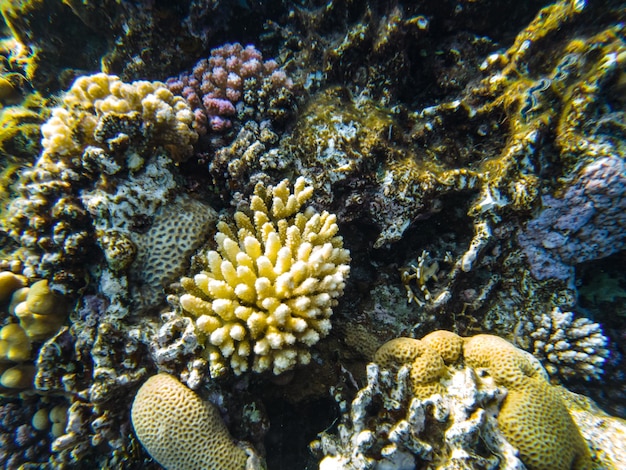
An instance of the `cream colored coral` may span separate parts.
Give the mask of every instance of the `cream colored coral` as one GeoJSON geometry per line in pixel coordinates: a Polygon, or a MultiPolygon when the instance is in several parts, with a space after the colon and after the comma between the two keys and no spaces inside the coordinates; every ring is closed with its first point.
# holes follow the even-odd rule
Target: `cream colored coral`
{"type": "Polygon", "coordinates": [[[245,470],[248,457],[245,451],[236,445],[225,426],[217,409],[210,403],[206,402],[172,376],[164,373],[160,373],[148,379],[137,392],[132,406],[131,415],[132,423],[136,436],[149,454],[167,470],[209,469],[214,470],[245,470]]]}
{"type": "Polygon", "coordinates": [[[198,137],[192,126],[194,118],[191,110],[183,98],[173,95],[162,82],[137,81],[129,84],[123,82],[116,76],[101,73],[78,78],[63,98],[63,106],[54,109],[50,118],[42,127],[44,155],[56,154],[63,155],[82,153],[84,147],[95,144],[95,131],[106,115],[141,120],[144,132],[148,133],[157,145],[164,145],[174,159],[182,159],[191,154],[193,144],[198,137]]]}
{"type": "Polygon", "coordinates": [[[271,370],[278,375],[300,363],[310,362],[309,348],[330,332],[330,317],[337,298],[342,295],[345,281],[349,273],[349,252],[343,248],[342,237],[337,235],[336,217],[325,211],[319,215],[312,207],[302,210],[303,204],[311,197],[313,189],[299,177],[291,194],[287,179],[273,188],[258,184],[250,202],[250,213],[238,212],[234,215],[236,227],[220,221],[216,235],[217,251],[209,251],[202,256],[207,269],[190,278],[183,278],[182,285],[188,292],[179,298],[185,313],[195,318],[196,327],[206,338],[212,375],[222,374],[229,365],[236,374],[246,371],[251,361],[254,372],[271,370]]]}

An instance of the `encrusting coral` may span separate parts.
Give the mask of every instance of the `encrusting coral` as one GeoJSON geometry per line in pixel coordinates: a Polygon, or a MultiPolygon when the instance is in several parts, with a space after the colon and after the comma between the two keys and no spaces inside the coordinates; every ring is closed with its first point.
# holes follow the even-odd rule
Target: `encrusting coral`
{"type": "Polygon", "coordinates": [[[205,269],[191,278],[183,278],[181,283],[186,292],[179,299],[184,315],[193,317],[198,335],[206,338],[206,354],[212,376],[219,376],[230,366],[237,376],[251,367],[256,372],[271,370],[275,375],[310,361],[309,348],[330,332],[332,308],[342,294],[349,271],[350,255],[337,231],[336,217],[325,211],[319,215],[312,207],[301,209],[311,196],[313,189],[299,177],[291,194],[287,179],[274,187],[257,184],[248,210],[235,212],[235,226],[219,221],[216,237],[217,251],[208,250],[197,257],[205,269]]]}
{"type": "Polygon", "coordinates": [[[137,392],[132,407],[131,413],[133,428],[138,439],[151,456],[160,464],[168,470],[204,469],[223,470],[241,470],[261,467],[247,466],[247,461],[254,462],[257,457],[251,451],[237,445],[232,438],[223,422],[219,412],[210,402],[203,401],[198,395],[169,374],[161,373],[148,379],[137,392]]]}
{"type": "Polygon", "coordinates": [[[375,354],[374,363],[368,366],[368,384],[357,395],[336,436],[323,433],[313,446],[324,455],[320,468],[354,469],[359,468],[381,468],[374,465],[387,465],[391,468],[409,468],[399,464],[411,462],[415,469],[415,458],[420,458],[427,468],[508,468],[522,468],[512,448],[516,448],[524,465],[531,470],[550,470],[592,469],[590,450],[570,414],[561,389],[547,382],[547,374],[531,355],[499,337],[485,334],[464,338],[447,331],[436,331],[421,339],[397,338],[383,345],[375,354]],[[375,457],[376,450],[382,448],[380,457],[375,457]]]}
{"type": "MultiPolygon", "coordinates": [[[[86,255],[93,247],[96,237],[92,225],[92,217],[100,224],[111,208],[105,204],[116,195],[115,185],[122,185],[130,172],[138,182],[161,178],[158,184],[153,181],[151,187],[163,187],[162,198],[168,196],[168,179],[173,179],[166,167],[189,157],[198,134],[193,130],[193,113],[184,100],[175,96],[160,82],[137,81],[129,84],[121,81],[118,77],[104,74],[79,77],[62,99],[62,105],[53,109],[50,118],[41,128],[43,152],[31,170],[22,172],[19,197],[12,202],[8,226],[10,235],[22,245],[26,276],[46,277],[54,290],[73,294],[86,283],[86,255]],[[101,197],[105,188],[108,198],[101,197]]],[[[134,214],[140,204],[134,201],[121,212],[134,214]]],[[[125,191],[126,199],[130,199],[134,191],[125,191]]]]}

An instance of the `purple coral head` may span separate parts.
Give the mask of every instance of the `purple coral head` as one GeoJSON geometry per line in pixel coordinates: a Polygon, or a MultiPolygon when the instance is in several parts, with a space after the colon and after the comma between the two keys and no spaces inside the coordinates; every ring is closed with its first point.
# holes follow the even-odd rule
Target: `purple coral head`
{"type": "Polygon", "coordinates": [[[236,110],[233,104],[229,100],[218,98],[214,98],[205,96],[203,100],[203,104],[208,116],[232,116],[236,114],[236,110]]]}
{"type": "Polygon", "coordinates": [[[243,46],[238,43],[228,43],[211,50],[210,58],[200,60],[190,72],[183,73],[178,77],[167,80],[167,84],[171,91],[186,98],[193,110],[196,121],[195,127],[202,135],[209,129],[219,132],[230,128],[232,123],[229,117],[235,116],[238,104],[245,99],[244,87],[262,87],[266,78],[274,90],[281,88],[292,88],[292,82],[274,60],[263,61],[262,53],[252,45],[243,46]],[[203,113],[205,119],[200,118],[203,113]]]}
{"type": "Polygon", "coordinates": [[[214,131],[218,132],[222,132],[230,128],[232,125],[231,121],[223,118],[219,116],[214,116],[210,118],[210,128],[214,131]]]}
{"type": "Polygon", "coordinates": [[[610,155],[593,161],[582,169],[560,199],[549,196],[544,197],[544,209],[531,220],[518,238],[520,244],[527,256],[533,274],[537,279],[556,278],[563,279],[570,278],[574,266],[583,262],[599,259],[610,255],[626,247],[626,170],[626,163],[619,156],[610,155]]]}

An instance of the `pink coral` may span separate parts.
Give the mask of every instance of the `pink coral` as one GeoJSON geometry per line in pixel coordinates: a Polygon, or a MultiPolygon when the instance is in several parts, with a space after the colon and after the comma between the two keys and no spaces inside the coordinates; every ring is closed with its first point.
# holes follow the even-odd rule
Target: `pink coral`
{"type": "MultiPolygon", "coordinates": [[[[196,130],[201,134],[205,134],[209,131],[222,132],[233,126],[231,119],[237,114],[238,104],[245,102],[246,89],[260,89],[267,82],[272,89],[291,89],[293,84],[284,71],[280,70],[275,60],[263,61],[262,54],[253,45],[243,46],[237,42],[212,49],[209,59],[202,59],[193,67],[192,71],[183,73],[178,77],[169,79],[166,84],[172,92],[183,96],[194,110],[196,130]]],[[[245,103],[247,107],[251,103],[245,103]]]]}

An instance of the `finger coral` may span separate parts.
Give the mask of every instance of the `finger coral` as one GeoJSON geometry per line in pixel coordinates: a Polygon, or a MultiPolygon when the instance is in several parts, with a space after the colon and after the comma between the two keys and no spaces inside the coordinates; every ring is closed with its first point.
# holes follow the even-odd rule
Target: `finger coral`
{"type": "Polygon", "coordinates": [[[541,360],[544,366],[551,376],[558,376],[565,379],[581,377],[586,380],[599,379],[603,372],[603,366],[609,354],[607,337],[603,334],[601,326],[584,317],[574,318],[574,312],[561,311],[557,306],[548,314],[543,314],[535,320],[537,324],[531,334],[533,341],[533,354],[541,360]]]}
{"type": "Polygon", "coordinates": [[[319,215],[312,207],[301,210],[304,203],[311,197],[313,189],[299,177],[291,194],[287,179],[274,187],[257,184],[248,212],[238,211],[234,216],[235,226],[220,221],[216,237],[217,251],[211,250],[199,255],[205,269],[191,278],[182,278],[182,284],[187,292],[179,298],[185,315],[193,317],[199,333],[206,337],[207,354],[212,375],[221,375],[229,365],[237,376],[251,367],[256,372],[270,370],[277,374],[310,361],[309,348],[330,332],[332,308],[342,294],[349,271],[350,255],[337,231],[336,217],[325,211],[319,215]]]}
{"type": "Polygon", "coordinates": [[[290,91],[293,86],[292,82],[274,60],[263,60],[262,53],[250,44],[245,47],[238,43],[232,43],[213,49],[209,58],[200,60],[194,67],[191,73],[183,73],[177,78],[171,78],[166,82],[171,91],[184,97],[193,109],[196,118],[195,125],[200,134],[205,134],[209,131],[221,132],[231,128],[233,117],[252,113],[262,115],[273,120],[284,120],[287,115],[290,104],[290,91]]]}

